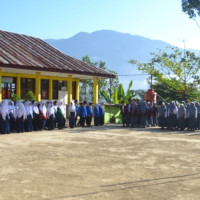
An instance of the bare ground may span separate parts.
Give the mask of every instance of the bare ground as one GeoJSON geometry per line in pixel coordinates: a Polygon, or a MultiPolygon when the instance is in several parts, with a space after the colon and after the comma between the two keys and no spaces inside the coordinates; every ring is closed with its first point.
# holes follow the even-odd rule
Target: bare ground
{"type": "Polygon", "coordinates": [[[200,200],[200,132],[188,133],[190,132],[174,132],[162,131],[158,128],[140,129],[127,129],[117,126],[106,125],[108,126],[95,128],[81,128],[50,131],[37,132],[18,134],[0,135],[0,200],[143,200],[147,199],[152,200],[200,200]]]}

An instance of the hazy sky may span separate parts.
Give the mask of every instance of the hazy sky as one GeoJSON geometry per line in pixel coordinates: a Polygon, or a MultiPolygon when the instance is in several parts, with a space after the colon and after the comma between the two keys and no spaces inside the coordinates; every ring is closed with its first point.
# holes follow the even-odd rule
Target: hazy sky
{"type": "Polygon", "coordinates": [[[143,36],[148,38],[161,40],[183,47],[183,39],[185,42],[186,48],[193,48],[200,49],[200,29],[193,20],[189,19],[186,14],[182,13],[181,6],[181,0],[0,0],[0,5],[1,9],[0,16],[0,29],[12,32],[21,33],[41,38],[42,39],[52,38],[56,39],[61,38],[68,38],[80,32],[91,32],[104,29],[111,30],[143,36]]]}

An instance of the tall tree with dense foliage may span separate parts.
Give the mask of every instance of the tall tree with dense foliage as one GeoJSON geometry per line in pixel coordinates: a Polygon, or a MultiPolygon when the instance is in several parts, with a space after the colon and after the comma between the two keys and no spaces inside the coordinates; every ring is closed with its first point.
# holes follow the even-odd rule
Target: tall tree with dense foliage
{"type": "Polygon", "coordinates": [[[183,12],[185,12],[190,18],[194,19],[197,17],[195,16],[200,16],[200,0],[182,0],[182,8],[183,12]]]}
{"type": "MultiPolygon", "coordinates": [[[[110,70],[107,69],[106,64],[105,62],[101,61],[97,62],[93,62],[91,61],[89,56],[87,55],[83,57],[82,60],[96,67],[112,73],[116,75],[116,78],[106,79],[99,79],[98,82],[99,90],[98,94],[99,100],[104,100],[104,98],[102,95],[102,91],[106,91],[109,96],[111,95],[115,87],[118,87],[119,83],[119,79],[117,75],[117,72],[110,70]]],[[[83,101],[83,100],[92,101],[93,99],[93,80],[84,80],[80,81],[80,100],[83,101]]]]}
{"type": "MultiPolygon", "coordinates": [[[[155,88],[157,93],[164,98],[170,100],[185,100],[189,101],[194,100],[199,100],[199,91],[200,75],[199,77],[200,69],[200,58],[190,51],[183,51],[177,48],[173,47],[169,47],[169,49],[163,50],[159,50],[159,53],[152,53],[153,58],[151,59],[149,63],[142,63],[135,60],[128,61],[133,64],[135,64],[139,70],[150,75],[152,77],[153,83],[152,87],[155,88]]],[[[150,84],[150,79],[149,82],[150,84]]]]}

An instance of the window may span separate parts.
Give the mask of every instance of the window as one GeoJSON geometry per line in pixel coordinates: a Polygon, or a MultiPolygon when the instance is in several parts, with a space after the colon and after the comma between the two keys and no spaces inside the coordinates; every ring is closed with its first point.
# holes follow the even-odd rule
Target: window
{"type": "Polygon", "coordinates": [[[2,77],[2,92],[1,90],[2,94],[2,98],[5,99],[10,99],[15,93],[16,95],[16,78],[14,77],[2,77]]]}
{"type": "Polygon", "coordinates": [[[49,97],[49,80],[43,79],[41,79],[41,99],[48,99],[49,97]]]}
{"type": "Polygon", "coordinates": [[[22,99],[26,97],[25,96],[28,91],[33,91],[31,92],[35,93],[35,79],[29,78],[21,78],[21,97],[22,99]]]}
{"type": "Polygon", "coordinates": [[[58,99],[58,92],[61,91],[67,91],[67,81],[61,81],[53,80],[53,99],[58,99]]]}

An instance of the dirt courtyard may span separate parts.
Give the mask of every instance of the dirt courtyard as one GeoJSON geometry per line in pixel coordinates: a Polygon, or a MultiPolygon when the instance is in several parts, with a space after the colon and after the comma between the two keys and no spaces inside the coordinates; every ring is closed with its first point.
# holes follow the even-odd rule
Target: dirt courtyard
{"type": "Polygon", "coordinates": [[[162,131],[158,128],[140,129],[127,129],[117,126],[106,125],[105,127],[99,127],[68,129],[62,130],[37,132],[18,134],[0,135],[0,200],[147,200],[171,200],[200,200],[200,132],[185,133],[162,131]]]}

